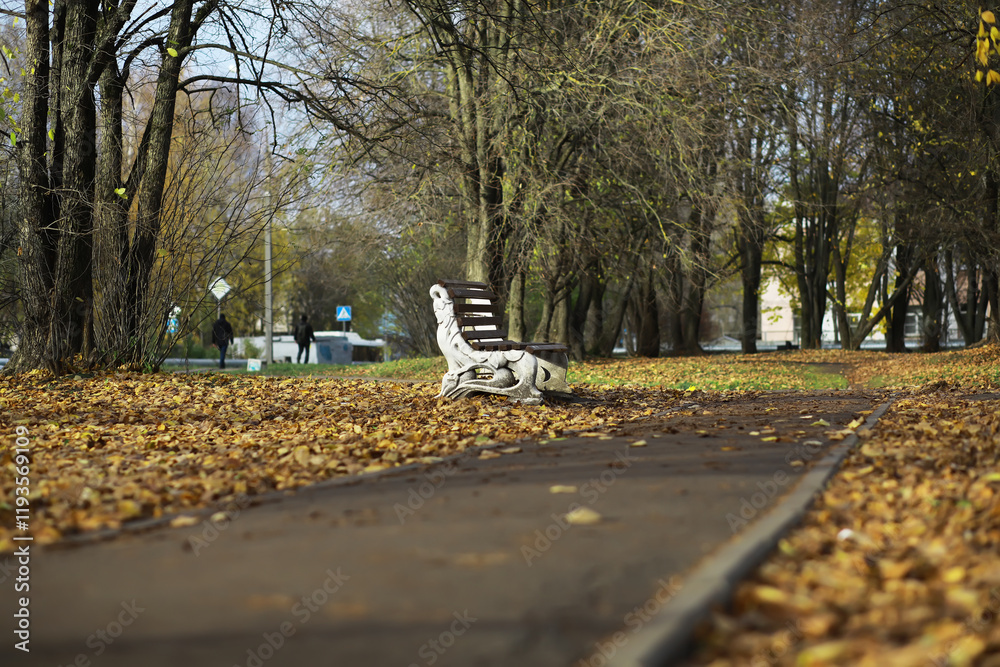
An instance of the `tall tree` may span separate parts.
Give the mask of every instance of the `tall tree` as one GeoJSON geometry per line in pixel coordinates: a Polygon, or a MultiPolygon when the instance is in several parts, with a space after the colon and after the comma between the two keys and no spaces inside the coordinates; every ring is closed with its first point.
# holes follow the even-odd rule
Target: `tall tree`
{"type": "MultiPolygon", "coordinates": [[[[2,9],[24,20],[23,44],[16,57],[25,74],[14,138],[17,149],[19,201],[18,252],[19,299],[23,313],[17,353],[7,369],[14,372],[43,367],[60,374],[79,363],[139,364],[156,356],[168,305],[150,297],[150,283],[168,249],[163,246],[178,94],[214,93],[221,86],[287,90],[283,84],[262,80],[262,63],[274,63],[252,52],[260,33],[241,32],[243,8],[217,0],[182,0],[154,6],[140,6],[133,0],[101,4],[95,0],[70,0],[51,3],[26,0],[23,11],[2,9]],[[235,75],[202,71],[184,79],[185,64],[206,48],[234,56],[235,75]],[[133,100],[145,77],[152,79],[150,103],[137,116],[127,117],[125,100],[133,100]],[[211,21],[228,37],[229,44],[198,43],[196,36],[211,21]],[[126,135],[138,125],[138,142],[126,147],[126,135]]],[[[229,216],[241,208],[230,201],[229,216]]]]}
{"type": "Polygon", "coordinates": [[[801,54],[802,83],[788,86],[785,125],[788,141],[787,147],[789,194],[794,204],[794,264],[799,297],[801,344],[808,349],[821,346],[823,322],[827,310],[828,288],[833,252],[838,240],[857,220],[857,202],[848,198],[848,192],[857,189],[857,183],[864,178],[866,163],[860,140],[861,102],[854,97],[850,70],[835,63],[840,54],[838,41],[853,30],[858,17],[851,10],[832,18],[823,4],[802,3],[793,23],[803,29],[802,41],[812,47],[801,54]],[[823,25],[822,35],[817,31],[823,25]]]}
{"type": "Polygon", "coordinates": [[[785,63],[790,46],[785,38],[788,27],[784,7],[778,6],[756,7],[740,16],[739,27],[727,42],[727,54],[734,64],[733,84],[727,100],[730,152],[732,158],[731,177],[736,219],[735,237],[742,288],[741,327],[741,348],[744,353],[757,353],[756,341],[759,335],[760,293],[765,250],[777,233],[774,216],[769,214],[769,201],[775,194],[778,183],[774,167],[781,149],[781,92],[786,74],[785,63]]]}

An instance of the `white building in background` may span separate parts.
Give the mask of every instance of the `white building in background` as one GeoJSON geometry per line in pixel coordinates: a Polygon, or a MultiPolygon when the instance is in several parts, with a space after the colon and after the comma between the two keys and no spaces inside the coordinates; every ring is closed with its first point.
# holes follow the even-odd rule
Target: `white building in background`
{"type": "Polygon", "coordinates": [[[760,315],[760,323],[758,330],[760,343],[765,346],[782,344],[788,342],[795,344],[799,344],[797,324],[789,298],[780,292],[778,280],[767,280],[764,284],[760,297],[759,311],[760,315]]]}
{"type": "MultiPolygon", "coordinates": [[[[792,310],[790,297],[780,291],[777,280],[768,280],[762,291],[760,309],[759,343],[763,346],[781,345],[787,341],[794,345],[799,345],[801,331],[797,317],[792,310]]],[[[911,302],[904,325],[904,335],[908,345],[914,345],[920,343],[920,304],[911,302]]],[[[833,312],[829,309],[824,315],[821,339],[824,346],[839,347],[839,334],[833,312]]],[[[946,325],[942,344],[962,341],[956,320],[950,310],[946,314],[946,325]]],[[[885,342],[885,334],[882,326],[878,326],[865,338],[865,345],[882,346],[885,342]]],[[[860,314],[850,313],[848,317],[852,326],[856,326],[860,320],[860,314]]]]}
{"type": "MultiPolygon", "coordinates": [[[[310,344],[309,363],[343,364],[385,361],[386,342],[382,339],[365,339],[355,332],[329,331],[315,331],[316,341],[310,344]]],[[[272,336],[272,352],[275,363],[288,363],[295,362],[298,352],[298,346],[292,334],[272,336]]],[[[263,359],[265,347],[265,336],[235,337],[233,356],[263,359]]]]}
{"type": "MultiPolygon", "coordinates": [[[[801,330],[798,316],[794,314],[789,297],[780,290],[778,280],[768,280],[765,284],[760,300],[761,324],[759,331],[761,337],[759,341],[763,346],[780,345],[787,342],[799,346],[801,330]]],[[[824,314],[821,339],[824,346],[839,346],[839,334],[833,312],[829,310],[824,314]]],[[[920,336],[917,327],[917,312],[911,310],[907,315],[907,338],[920,336]]],[[[872,343],[884,343],[886,337],[879,326],[864,341],[872,343]]],[[[861,319],[859,314],[848,314],[853,327],[861,319]]]]}

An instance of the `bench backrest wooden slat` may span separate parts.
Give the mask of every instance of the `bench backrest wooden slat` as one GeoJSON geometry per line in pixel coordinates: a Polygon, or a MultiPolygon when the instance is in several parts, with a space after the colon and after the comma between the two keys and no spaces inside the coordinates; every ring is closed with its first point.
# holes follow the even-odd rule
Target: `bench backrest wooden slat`
{"type": "Polygon", "coordinates": [[[473,281],[447,280],[441,279],[437,281],[439,285],[445,288],[476,288],[488,290],[491,288],[486,283],[473,281]]]}
{"type": "Polygon", "coordinates": [[[478,313],[495,317],[501,316],[495,304],[467,304],[455,303],[453,307],[456,314],[461,314],[478,313]]]}
{"type": "Polygon", "coordinates": [[[492,350],[507,349],[506,332],[500,329],[503,324],[503,315],[499,308],[499,296],[484,283],[465,281],[451,281],[439,280],[439,285],[446,288],[448,294],[454,301],[453,307],[456,315],[456,321],[462,332],[462,336],[475,349],[492,350]]]}
{"type": "Polygon", "coordinates": [[[484,289],[460,288],[448,288],[448,294],[453,299],[461,298],[462,299],[477,299],[488,300],[493,303],[500,298],[492,290],[484,289]]]}
{"type": "Polygon", "coordinates": [[[503,318],[491,315],[492,316],[459,316],[456,318],[459,327],[475,327],[484,328],[489,327],[497,330],[503,323],[503,318]]]}
{"type": "Polygon", "coordinates": [[[438,280],[438,285],[444,288],[453,302],[452,306],[456,317],[456,322],[464,339],[473,349],[483,351],[506,351],[518,349],[532,352],[561,352],[567,349],[564,345],[552,343],[515,342],[505,339],[508,332],[500,328],[504,322],[504,315],[499,306],[499,296],[486,284],[481,282],[450,280],[438,280]]]}

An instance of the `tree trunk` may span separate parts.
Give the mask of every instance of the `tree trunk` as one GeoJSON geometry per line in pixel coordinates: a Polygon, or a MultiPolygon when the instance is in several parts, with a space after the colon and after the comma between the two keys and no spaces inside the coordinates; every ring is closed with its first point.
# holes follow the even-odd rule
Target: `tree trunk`
{"type": "Polygon", "coordinates": [[[570,354],[574,360],[581,361],[585,357],[587,350],[587,327],[591,312],[595,311],[592,306],[598,291],[597,265],[595,261],[583,271],[580,277],[577,297],[573,306],[570,324],[570,354]]]}
{"type": "Polygon", "coordinates": [[[988,314],[983,312],[988,319],[988,327],[986,331],[986,342],[1000,343],[1000,275],[998,275],[996,249],[997,239],[1000,234],[1000,175],[995,165],[1000,153],[1000,95],[994,87],[988,87],[983,101],[984,105],[982,119],[991,150],[991,159],[985,169],[984,207],[981,225],[983,233],[987,240],[987,252],[979,253],[985,299],[989,305],[988,314]]]}
{"type": "MultiPolygon", "coordinates": [[[[898,353],[906,352],[905,335],[905,323],[909,305],[909,289],[907,294],[896,301],[886,319],[887,328],[885,352],[898,353]]],[[[900,289],[904,282],[905,277],[900,271],[911,265],[914,248],[911,243],[899,243],[896,249],[896,262],[897,270],[894,285],[894,291],[900,289]]]]}
{"type": "Polygon", "coordinates": [[[930,255],[924,263],[923,271],[924,275],[924,292],[922,308],[921,329],[922,343],[921,350],[925,352],[940,352],[943,329],[944,297],[937,252],[930,255]]]}
{"type": "Polygon", "coordinates": [[[636,355],[655,359],[660,353],[660,341],[659,318],[655,285],[655,273],[651,266],[647,270],[647,276],[643,286],[635,296],[636,332],[637,339],[636,346],[636,355]]]}
{"type": "Polygon", "coordinates": [[[94,158],[96,147],[96,127],[94,93],[89,77],[89,63],[93,55],[84,45],[93,43],[97,17],[97,2],[62,3],[55,7],[50,35],[47,3],[27,2],[25,55],[33,70],[26,77],[18,159],[21,182],[21,207],[19,275],[25,313],[19,348],[10,364],[12,372],[44,367],[59,375],[72,367],[78,354],[91,355],[93,298],[92,257],[94,158]],[[47,128],[50,112],[53,116],[53,145],[46,151],[47,128]],[[54,44],[51,56],[54,67],[49,69],[49,39],[54,44]],[[44,158],[48,154],[52,160],[47,174],[44,158]]]}
{"type": "Polygon", "coordinates": [[[988,303],[988,311],[984,315],[986,322],[985,342],[990,343],[1000,343],[1000,274],[995,267],[991,266],[983,270],[984,278],[985,296],[984,303],[988,303]]]}
{"type": "Polygon", "coordinates": [[[754,354],[758,352],[756,342],[759,333],[758,328],[760,296],[761,273],[763,260],[763,248],[750,240],[743,240],[741,273],[742,289],[742,326],[741,347],[743,354],[754,354]]]}
{"type": "MultiPolygon", "coordinates": [[[[147,355],[146,346],[151,342],[147,331],[153,323],[150,319],[160,320],[158,315],[147,302],[150,274],[154,265],[161,223],[161,209],[168,166],[174,114],[181,64],[181,58],[168,55],[164,57],[160,68],[151,115],[143,139],[145,150],[143,173],[136,194],[137,210],[135,228],[125,263],[125,288],[123,320],[127,337],[131,345],[126,352],[125,362],[138,363],[147,355]]],[[[182,48],[188,46],[192,41],[191,26],[193,0],[178,0],[173,4],[167,42],[182,48]]]]}
{"type": "Polygon", "coordinates": [[[607,284],[599,278],[595,285],[594,293],[587,311],[584,333],[584,347],[587,355],[595,355],[602,356],[601,341],[605,318],[603,303],[607,284]]]}
{"type": "Polygon", "coordinates": [[[681,259],[677,250],[680,240],[674,236],[668,246],[667,255],[663,260],[664,267],[663,276],[665,285],[664,296],[664,302],[666,310],[666,339],[669,346],[671,355],[679,355],[684,353],[685,346],[683,324],[683,315],[685,284],[683,269],[681,259]]]}
{"type": "Polygon", "coordinates": [[[509,293],[509,311],[508,334],[509,339],[515,341],[524,341],[526,330],[524,307],[526,273],[521,269],[515,271],[511,281],[509,293]]]}
{"type": "Polygon", "coordinates": [[[976,273],[970,265],[966,271],[966,288],[963,301],[959,299],[953,252],[949,250],[945,250],[945,292],[964,342],[966,346],[972,345],[977,339],[975,332],[977,303],[976,292],[976,273]]]}
{"type": "MultiPolygon", "coordinates": [[[[19,269],[24,311],[24,326],[18,353],[8,367],[12,372],[44,367],[61,374],[78,364],[98,361],[95,346],[108,355],[104,361],[140,361],[157,339],[149,324],[163,325],[162,307],[147,314],[150,270],[154,267],[182,55],[162,56],[154,101],[128,182],[122,191],[122,95],[127,73],[118,75],[119,36],[136,3],[128,0],[108,10],[94,0],[54,3],[49,17],[48,3],[27,1],[25,54],[32,71],[26,76],[18,151],[22,219],[19,233],[22,249],[19,269]],[[137,215],[133,239],[127,239],[128,212],[134,196],[137,215]],[[101,130],[98,134],[96,85],[101,85],[101,130]]],[[[216,0],[202,3],[198,21],[192,23],[193,0],[181,0],[170,4],[170,22],[164,38],[171,51],[189,47],[195,29],[217,6],[216,0]]]]}
{"type": "Polygon", "coordinates": [[[555,299],[549,333],[547,339],[541,339],[541,342],[548,342],[561,343],[569,347],[570,343],[569,327],[570,319],[570,291],[568,286],[559,290],[555,299]]]}
{"type": "Polygon", "coordinates": [[[409,1],[408,6],[424,23],[427,34],[447,64],[450,112],[456,128],[456,136],[463,172],[461,195],[467,238],[466,279],[496,285],[502,284],[505,226],[503,193],[504,155],[496,138],[505,128],[505,101],[510,83],[501,74],[509,71],[517,54],[524,9],[521,2],[500,2],[488,18],[470,22],[456,10],[425,6],[409,1]]]}
{"type": "Polygon", "coordinates": [[[540,342],[553,342],[548,340],[553,317],[554,313],[555,297],[548,289],[544,295],[541,315],[539,323],[535,330],[532,340],[540,342]]]}
{"type": "Polygon", "coordinates": [[[625,285],[620,292],[605,287],[602,302],[602,310],[607,307],[607,313],[603,318],[603,325],[600,331],[600,336],[597,348],[597,355],[604,357],[611,357],[622,332],[622,328],[634,283],[634,277],[635,271],[631,271],[625,285]]]}
{"type": "Polygon", "coordinates": [[[700,206],[696,206],[690,218],[691,250],[694,261],[689,273],[687,289],[683,297],[683,305],[681,309],[683,350],[685,354],[701,354],[700,337],[705,298],[711,238],[710,230],[714,212],[704,211],[700,206]]]}
{"type": "Polygon", "coordinates": [[[123,162],[123,101],[125,76],[118,72],[116,63],[111,63],[99,79],[101,98],[101,123],[102,149],[98,155],[95,191],[95,277],[101,289],[96,296],[95,302],[97,337],[101,349],[112,364],[123,361],[117,351],[128,349],[128,332],[120,315],[128,310],[123,298],[125,293],[123,267],[126,261],[129,242],[129,198],[116,193],[122,186],[123,162]]]}

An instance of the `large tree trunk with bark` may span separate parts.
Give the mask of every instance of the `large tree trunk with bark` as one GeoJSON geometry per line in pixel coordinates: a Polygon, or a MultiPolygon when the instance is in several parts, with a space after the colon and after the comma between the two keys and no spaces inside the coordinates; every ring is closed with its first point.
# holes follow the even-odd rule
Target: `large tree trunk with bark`
{"type": "Polygon", "coordinates": [[[684,353],[685,345],[683,323],[684,277],[680,260],[672,251],[664,260],[665,266],[664,276],[667,333],[666,338],[669,345],[671,355],[679,355],[684,353]]]}
{"type": "Polygon", "coordinates": [[[423,24],[427,35],[446,63],[450,112],[456,131],[455,137],[462,166],[462,187],[460,193],[467,237],[466,278],[498,286],[504,282],[505,217],[502,182],[505,170],[505,157],[500,139],[506,128],[507,100],[511,83],[508,76],[517,58],[521,32],[530,23],[524,16],[526,9],[520,0],[500,0],[491,12],[473,20],[460,9],[439,7],[409,0],[407,5],[423,24]]]}
{"type": "MultiPolygon", "coordinates": [[[[149,319],[160,319],[157,313],[151,311],[147,298],[150,276],[155,260],[161,224],[161,210],[168,167],[174,115],[182,59],[168,55],[164,59],[159,72],[152,111],[143,140],[144,160],[141,179],[135,193],[137,208],[135,229],[127,252],[123,269],[125,294],[122,303],[125,308],[122,314],[126,344],[132,343],[125,352],[124,362],[136,364],[146,357],[150,337],[146,330],[152,323],[149,319]]],[[[177,0],[173,5],[167,42],[183,49],[192,42],[191,24],[194,0],[177,0]]]]}
{"type": "Polygon", "coordinates": [[[936,252],[929,255],[924,263],[923,271],[924,275],[924,290],[921,314],[921,331],[922,343],[921,350],[925,352],[936,352],[941,350],[941,340],[944,330],[945,297],[940,272],[938,255],[936,252]]]}
{"type": "Polygon", "coordinates": [[[982,288],[989,307],[985,343],[1000,343],[1000,268],[998,262],[997,244],[1000,237],[1000,172],[995,165],[1000,155],[1000,93],[995,86],[987,86],[980,117],[981,124],[990,146],[990,160],[985,169],[985,187],[983,193],[983,211],[981,221],[981,238],[985,240],[984,248],[977,253],[982,273],[982,288]]]}
{"type": "MultiPolygon", "coordinates": [[[[603,298],[601,302],[602,315],[599,329],[597,329],[598,337],[594,350],[595,355],[603,357],[611,357],[622,332],[622,328],[634,283],[636,273],[632,271],[624,285],[618,287],[614,285],[606,285],[603,289],[603,298]]],[[[591,320],[595,329],[599,323],[596,317],[592,316],[591,320]]]]}
{"type": "MultiPolygon", "coordinates": [[[[20,183],[18,238],[19,256],[18,270],[24,316],[23,327],[17,353],[8,365],[10,371],[56,365],[71,352],[63,343],[69,336],[68,326],[51,301],[55,289],[53,272],[56,261],[58,234],[54,224],[53,202],[48,194],[51,190],[47,165],[43,157],[46,153],[46,128],[49,106],[50,57],[48,35],[48,3],[43,0],[26,1],[26,38],[24,51],[30,70],[25,78],[20,137],[17,148],[20,183]]],[[[61,369],[57,366],[50,369],[56,373],[61,369]]]]}
{"type": "Polygon", "coordinates": [[[959,274],[953,251],[945,250],[945,290],[965,345],[970,346],[980,341],[983,335],[986,309],[988,302],[983,291],[981,275],[970,253],[965,253],[965,272],[959,274]]]}
{"type": "Polygon", "coordinates": [[[635,294],[635,298],[636,354],[643,357],[654,358],[658,357],[660,353],[660,341],[659,312],[657,306],[657,296],[655,286],[655,273],[651,267],[647,267],[645,280],[640,288],[635,294]]]}
{"type": "MultiPolygon", "coordinates": [[[[885,352],[898,353],[906,352],[905,333],[905,322],[909,307],[909,292],[907,288],[907,295],[902,298],[897,299],[886,319],[887,328],[885,352]]],[[[914,248],[911,243],[899,243],[896,249],[896,266],[901,267],[909,267],[913,260],[914,248]]],[[[906,276],[897,270],[893,291],[899,290],[904,282],[906,276]]],[[[884,297],[884,301],[888,299],[888,288],[884,297]]]]}
{"type": "Polygon", "coordinates": [[[591,312],[596,317],[600,318],[600,310],[599,306],[602,293],[598,276],[598,264],[595,260],[581,274],[576,298],[571,315],[569,335],[570,341],[570,355],[574,360],[582,361],[588,352],[588,344],[593,341],[595,328],[593,326],[588,332],[588,324],[591,320],[591,312]]]}
{"type": "Polygon", "coordinates": [[[696,206],[690,220],[691,251],[693,261],[689,273],[688,287],[684,296],[682,312],[682,332],[685,354],[699,354],[703,353],[700,343],[706,292],[708,288],[708,270],[710,259],[711,229],[714,218],[714,209],[704,210],[704,206],[696,206]]]}
{"type": "Polygon", "coordinates": [[[19,348],[12,361],[10,372],[44,367],[59,375],[78,363],[77,355],[91,356],[93,299],[92,254],[94,164],[96,145],[96,122],[93,84],[90,79],[91,52],[85,45],[93,44],[97,18],[97,2],[57,4],[54,9],[50,34],[47,3],[27,2],[26,7],[26,35],[25,54],[33,70],[26,81],[18,163],[21,177],[20,275],[25,315],[19,348]],[[46,144],[50,114],[53,126],[52,146],[46,144]]]}
{"type": "Polygon", "coordinates": [[[526,275],[524,271],[519,269],[515,271],[512,277],[509,290],[508,301],[508,336],[511,341],[524,341],[526,333],[525,313],[524,309],[525,301],[525,289],[526,275]]]}
{"type": "Polygon", "coordinates": [[[763,262],[763,247],[749,239],[743,239],[741,246],[742,261],[740,269],[742,285],[742,305],[741,316],[742,320],[741,349],[744,354],[753,354],[757,353],[756,341],[759,335],[758,326],[759,319],[761,274],[763,262]]]}
{"type": "MultiPolygon", "coordinates": [[[[149,337],[143,327],[150,271],[154,261],[168,164],[181,57],[164,55],[151,114],[128,185],[122,190],[122,96],[127,74],[117,71],[116,39],[135,5],[133,0],[103,12],[97,0],[55,3],[49,16],[47,3],[27,2],[25,53],[33,68],[26,81],[18,163],[21,177],[21,290],[25,315],[19,348],[9,367],[12,372],[44,367],[61,374],[76,365],[105,361],[139,362],[146,354],[149,337]],[[129,205],[136,194],[138,216],[135,237],[127,239],[129,205]],[[97,85],[101,85],[100,134],[98,130],[97,85]]],[[[191,44],[193,0],[173,2],[166,38],[174,52],[191,44]]],[[[204,18],[216,5],[211,1],[203,6],[204,18]]]]}

